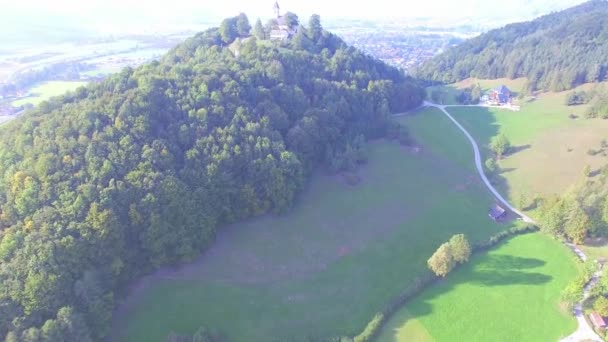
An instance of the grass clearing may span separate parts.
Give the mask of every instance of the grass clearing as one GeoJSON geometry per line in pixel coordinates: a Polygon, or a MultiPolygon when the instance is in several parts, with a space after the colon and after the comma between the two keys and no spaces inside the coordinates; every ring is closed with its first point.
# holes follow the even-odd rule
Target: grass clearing
{"type": "Polygon", "coordinates": [[[539,233],[514,236],[486,254],[478,254],[468,263],[459,268],[409,303],[389,320],[378,339],[381,342],[444,341],[554,341],[571,333],[576,329],[576,322],[570,314],[562,312],[558,305],[560,292],[579,272],[580,266],[571,252],[561,243],[539,233]]]}
{"type": "Polygon", "coordinates": [[[65,93],[76,89],[87,84],[87,82],[75,81],[49,81],[40,84],[30,89],[31,96],[11,102],[13,106],[21,106],[27,104],[37,105],[41,102],[55,96],[63,95],[65,93]]]}
{"type": "MultiPolygon", "coordinates": [[[[605,133],[608,129],[608,120],[582,118],[587,106],[565,106],[565,98],[570,91],[556,93],[542,93],[534,100],[522,104],[521,111],[516,112],[494,108],[468,107],[449,107],[448,111],[473,135],[480,145],[485,160],[493,154],[486,148],[493,136],[503,133],[508,137],[514,147],[514,152],[499,162],[502,171],[493,180],[500,192],[504,194],[518,207],[521,195],[531,198],[537,195],[545,196],[563,193],[571,186],[584,179],[582,170],[585,165],[589,165],[593,170],[597,170],[608,162],[607,153],[587,154],[590,149],[599,150],[603,139],[608,138],[605,133]],[[572,119],[569,114],[573,114],[579,118],[572,119]]],[[[581,89],[588,89],[590,85],[584,85],[581,89]]]]}
{"type": "Polygon", "coordinates": [[[358,334],[375,313],[422,275],[427,274],[426,260],[440,244],[456,233],[465,233],[472,242],[482,241],[513,224],[494,224],[485,214],[493,201],[466,160],[472,161],[471,147],[446,117],[435,109],[425,109],[416,115],[398,118],[407,125],[422,150],[416,153],[395,143],[384,141],[371,142],[369,163],[358,170],[362,182],[353,188],[337,176],[315,175],[292,212],[280,217],[266,216],[224,228],[214,245],[198,260],[176,270],[163,270],[140,281],[115,317],[113,341],[164,341],[170,332],[192,333],[201,325],[221,330],[232,340],[267,341],[358,334]],[[442,134],[437,134],[437,127],[441,127],[442,134]]]}

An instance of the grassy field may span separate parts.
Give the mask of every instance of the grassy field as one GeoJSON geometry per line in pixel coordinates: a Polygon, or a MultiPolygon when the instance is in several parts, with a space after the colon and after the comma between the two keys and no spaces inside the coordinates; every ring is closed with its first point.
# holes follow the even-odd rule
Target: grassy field
{"type": "MultiPolygon", "coordinates": [[[[484,147],[483,152],[486,158],[492,155],[487,147],[492,137],[503,132],[515,147],[514,152],[499,162],[502,171],[494,180],[500,191],[505,194],[517,205],[522,194],[529,198],[538,195],[545,196],[553,194],[561,194],[577,182],[583,179],[582,171],[585,165],[590,165],[593,171],[608,163],[606,155],[598,154],[593,156],[588,154],[589,149],[599,149],[602,140],[608,138],[604,132],[608,132],[608,120],[594,119],[583,119],[586,106],[567,107],[564,103],[568,91],[557,93],[541,93],[536,99],[523,102],[519,112],[492,108],[468,107],[449,107],[449,111],[476,139],[484,147]],[[570,113],[579,117],[575,119],[570,118],[570,113]]],[[[495,85],[499,82],[503,82],[515,90],[521,81],[495,80],[490,85],[495,85]]],[[[484,86],[489,86],[488,81],[478,81],[484,86]]]]}
{"type": "Polygon", "coordinates": [[[455,233],[464,233],[474,242],[485,239],[501,230],[509,228],[510,224],[497,225],[487,218],[487,209],[493,201],[471,168],[472,153],[466,140],[441,113],[432,108],[411,116],[398,118],[408,125],[420,148],[418,152],[391,142],[381,141],[371,143],[369,163],[358,170],[361,181],[357,186],[349,186],[338,176],[315,175],[292,212],[280,217],[268,216],[227,227],[219,234],[218,241],[198,260],[177,270],[163,270],[135,285],[130,296],[116,315],[113,341],[164,341],[170,332],[192,333],[201,325],[218,329],[236,341],[261,341],[294,339],[301,340],[309,336],[356,335],[375,313],[419,277],[427,273],[426,260],[439,245],[455,233]]]}
{"type": "Polygon", "coordinates": [[[49,81],[41,84],[30,89],[32,96],[14,101],[12,103],[13,106],[19,106],[29,104],[37,105],[41,102],[55,96],[61,95],[69,91],[73,91],[79,87],[87,84],[87,82],[71,81],[49,81]]]}
{"type": "Polygon", "coordinates": [[[378,342],[467,341],[555,341],[573,332],[576,328],[576,322],[571,315],[558,306],[560,292],[578,274],[580,266],[570,251],[560,243],[546,236],[537,233],[514,237],[486,254],[477,255],[468,263],[458,269],[408,304],[389,321],[378,338],[378,342]]]}

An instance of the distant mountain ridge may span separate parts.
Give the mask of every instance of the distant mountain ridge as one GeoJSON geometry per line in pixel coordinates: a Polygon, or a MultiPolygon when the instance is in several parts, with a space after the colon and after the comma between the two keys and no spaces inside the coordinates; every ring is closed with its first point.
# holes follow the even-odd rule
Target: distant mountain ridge
{"type": "Polygon", "coordinates": [[[429,81],[451,83],[471,77],[491,79],[506,77],[510,78],[527,77],[529,81],[527,86],[528,90],[550,90],[559,91],[569,89],[581,84],[601,81],[605,80],[608,72],[608,2],[604,0],[593,0],[566,10],[540,17],[532,21],[508,25],[502,28],[490,31],[444,52],[421,66],[415,73],[418,78],[429,81]]]}

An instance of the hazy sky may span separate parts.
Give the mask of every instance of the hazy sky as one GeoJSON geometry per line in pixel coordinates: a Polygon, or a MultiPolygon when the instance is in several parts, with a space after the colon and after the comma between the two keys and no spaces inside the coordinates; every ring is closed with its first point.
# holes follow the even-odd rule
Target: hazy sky
{"type": "MultiPolygon", "coordinates": [[[[211,25],[218,25],[221,19],[245,12],[252,22],[259,17],[264,21],[273,16],[274,0],[0,0],[0,42],[10,39],[19,41],[37,34],[46,39],[40,32],[53,32],[62,27],[64,34],[90,33],[115,34],[163,32],[190,30],[199,30],[211,25]]],[[[496,6],[501,2],[484,0],[285,0],[279,0],[281,12],[289,11],[297,13],[304,22],[313,13],[320,14],[324,24],[331,26],[334,18],[398,19],[401,23],[407,23],[407,18],[418,17],[433,18],[425,25],[450,27],[462,23],[478,25],[485,28],[501,26],[507,23],[532,19],[542,14],[576,5],[584,0],[509,0],[503,5],[496,6]]]]}
{"type": "MultiPolygon", "coordinates": [[[[559,9],[582,2],[578,0],[511,0],[504,3],[485,0],[372,0],[368,1],[358,0],[282,0],[278,2],[282,9],[305,15],[317,12],[323,16],[339,17],[408,17],[417,16],[440,17],[475,17],[496,15],[500,12],[536,15],[535,11],[559,9]]],[[[274,0],[80,0],[0,0],[0,8],[8,13],[16,9],[20,12],[33,10],[51,15],[56,14],[73,15],[98,13],[103,16],[112,11],[118,14],[139,13],[148,17],[177,16],[191,11],[202,12],[221,17],[230,16],[242,11],[252,16],[271,16],[274,0]]]]}

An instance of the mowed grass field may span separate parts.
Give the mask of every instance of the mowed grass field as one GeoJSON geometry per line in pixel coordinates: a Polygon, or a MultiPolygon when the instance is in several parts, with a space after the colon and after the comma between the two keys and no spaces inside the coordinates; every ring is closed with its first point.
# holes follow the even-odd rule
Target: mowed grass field
{"type": "Polygon", "coordinates": [[[552,342],[573,332],[577,325],[571,314],[558,306],[560,293],[579,272],[580,264],[574,259],[574,255],[562,244],[542,234],[536,233],[511,238],[486,254],[476,254],[470,262],[457,269],[409,303],[389,320],[378,338],[379,342],[473,341],[543,341],[552,342]]]}
{"type": "Polygon", "coordinates": [[[413,116],[397,118],[407,124],[421,149],[417,152],[389,141],[377,141],[370,144],[369,163],[358,170],[361,181],[357,186],[349,186],[339,176],[315,175],[291,212],[281,217],[266,216],[224,228],[211,248],[198,260],[176,270],[163,270],[137,283],[115,317],[113,341],[165,341],[170,332],[193,333],[201,326],[214,328],[236,341],[304,340],[308,337],[322,337],[358,334],[374,314],[421,276],[428,273],[426,261],[438,246],[455,233],[464,233],[474,243],[509,228],[512,224],[496,224],[487,218],[487,211],[493,200],[472,169],[472,153],[469,144],[443,114],[434,109],[426,109],[413,116]]]}
{"type": "Polygon", "coordinates": [[[55,96],[62,95],[67,92],[75,90],[79,87],[87,84],[87,82],[73,81],[49,81],[41,84],[30,89],[32,96],[14,101],[12,103],[13,106],[19,106],[27,104],[37,105],[41,102],[55,96]]]}
{"type": "MultiPolygon", "coordinates": [[[[522,195],[528,198],[564,193],[569,187],[584,179],[583,168],[587,164],[595,171],[608,162],[607,154],[588,155],[589,149],[599,150],[603,139],[608,139],[608,120],[583,118],[587,106],[565,106],[565,98],[570,91],[555,93],[540,93],[536,99],[523,101],[519,112],[494,108],[468,107],[447,107],[448,111],[471,133],[482,147],[485,159],[493,155],[487,147],[493,136],[503,133],[508,137],[514,147],[514,151],[498,163],[502,170],[494,180],[499,190],[504,194],[517,206],[522,195]],[[570,118],[571,113],[579,118],[574,119],[570,118]]],[[[491,81],[471,80],[452,86],[459,87],[478,81],[486,90],[503,82],[516,92],[523,82],[519,80],[495,80],[491,81]]],[[[589,89],[589,84],[578,89],[589,89]]]]}

